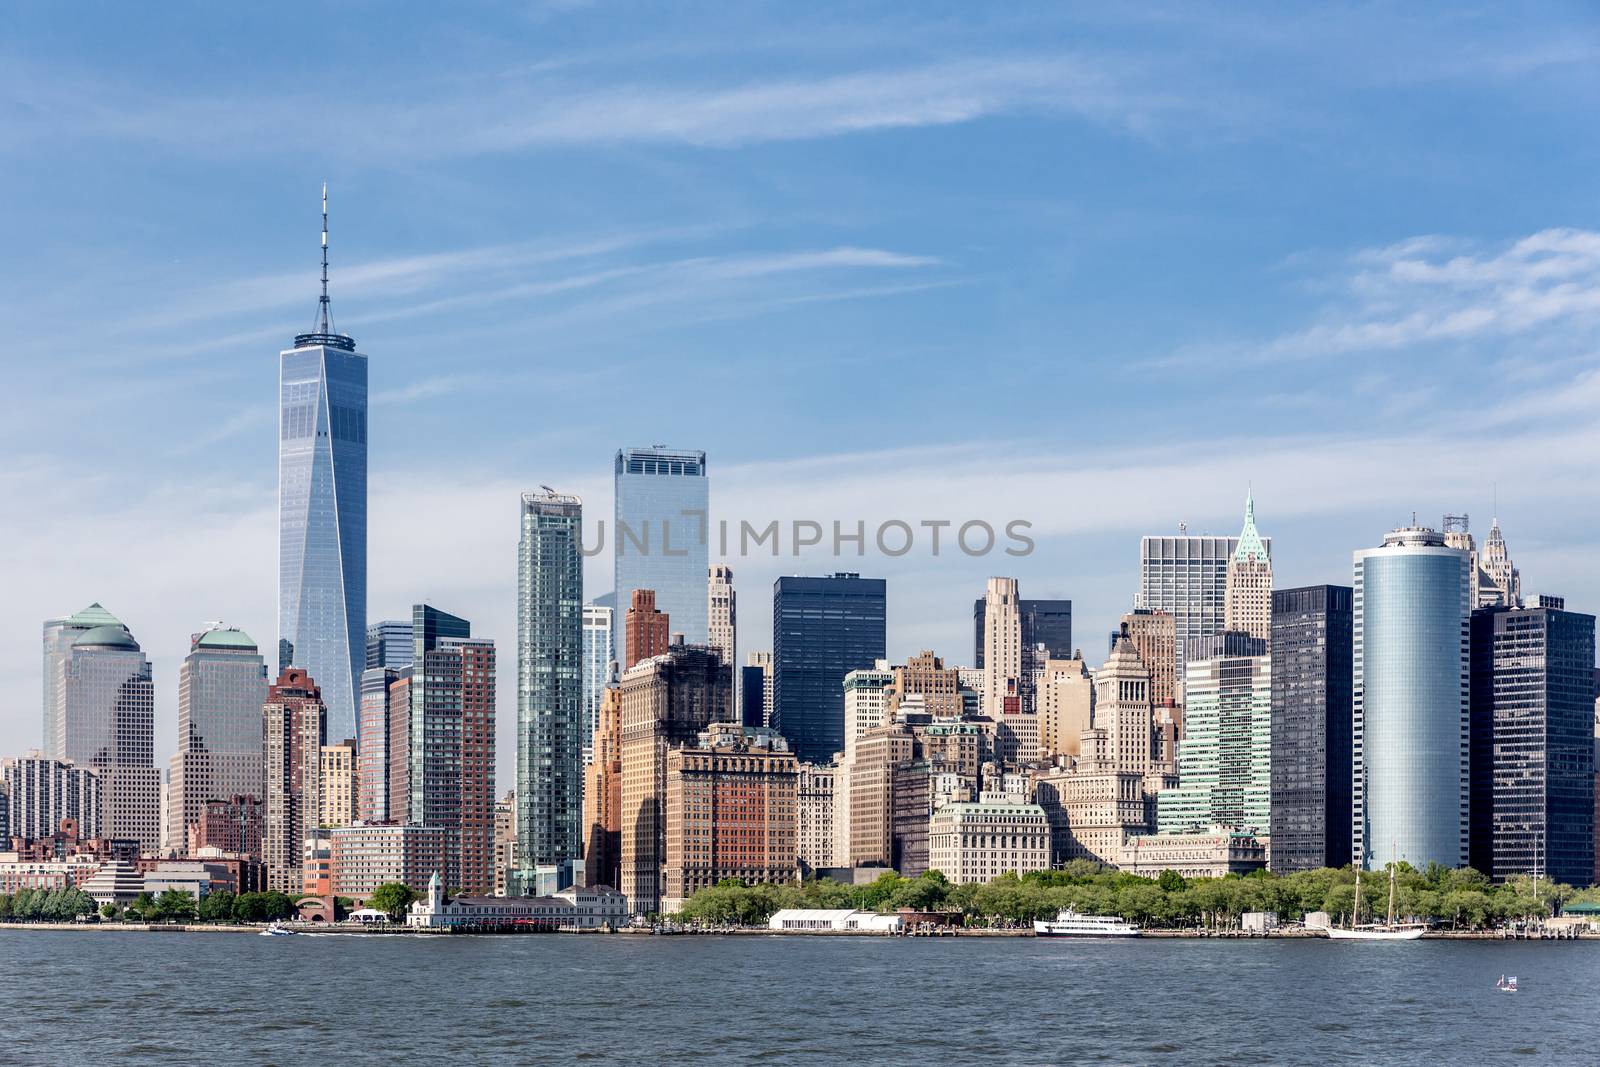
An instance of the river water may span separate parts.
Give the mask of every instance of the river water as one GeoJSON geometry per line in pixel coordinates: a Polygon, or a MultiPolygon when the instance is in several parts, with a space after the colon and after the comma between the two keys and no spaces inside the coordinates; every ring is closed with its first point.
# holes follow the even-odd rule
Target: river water
{"type": "Polygon", "coordinates": [[[1068,1064],[1600,1064],[1600,943],[1233,941],[1163,940],[1120,941],[704,936],[308,936],[268,938],[246,934],[0,931],[0,1063],[533,1064],[583,1062],[730,1064],[1068,1064]],[[1523,991],[1509,996],[1493,988],[1501,973],[1518,975],[1523,991]]]}

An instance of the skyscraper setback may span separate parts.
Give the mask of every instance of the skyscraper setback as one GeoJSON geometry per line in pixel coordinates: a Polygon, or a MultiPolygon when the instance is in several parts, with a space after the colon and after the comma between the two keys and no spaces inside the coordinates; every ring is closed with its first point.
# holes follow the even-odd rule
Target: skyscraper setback
{"type": "Polygon", "coordinates": [[[1269,548],[1258,533],[1255,522],[1253,495],[1247,495],[1244,525],[1228,562],[1225,576],[1224,629],[1246,633],[1255,638],[1270,642],[1272,585],[1272,570],[1269,548]]]}
{"type": "MultiPolygon", "coordinates": [[[[1187,643],[1195,638],[1211,636],[1225,628],[1228,566],[1239,546],[1239,537],[1195,536],[1182,533],[1177,536],[1146,536],[1141,539],[1140,560],[1140,586],[1135,607],[1163,611],[1173,616],[1174,632],[1175,677],[1182,683],[1187,643]]],[[[1262,547],[1270,554],[1271,538],[1261,538],[1262,547]]]]}
{"type": "Polygon", "coordinates": [[[350,337],[335,330],[328,294],[326,192],[323,188],[322,288],[314,330],[295,336],[293,347],[279,354],[279,667],[298,666],[318,680],[329,715],[329,733],[338,738],[357,736],[358,681],[366,662],[367,360],[350,337]]]}
{"type": "MultiPolygon", "coordinates": [[[[619,611],[630,603],[633,589],[654,589],[657,608],[672,619],[674,631],[684,633],[687,643],[703,645],[708,639],[706,580],[709,556],[709,493],[705,452],[655,446],[619,449],[615,458],[614,594],[619,611]]],[[[622,619],[617,619],[616,647],[623,648],[622,619]]]]}
{"type": "Polygon", "coordinates": [[[518,733],[516,803],[518,865],[554,891],[571,884],[582,858],[583,751],[591,742],[589,721],[584,712],[586,611],[584,606],[581,543],[582,503],[578,497],[547,491],[522,495],[518,593],[518,733]]]}

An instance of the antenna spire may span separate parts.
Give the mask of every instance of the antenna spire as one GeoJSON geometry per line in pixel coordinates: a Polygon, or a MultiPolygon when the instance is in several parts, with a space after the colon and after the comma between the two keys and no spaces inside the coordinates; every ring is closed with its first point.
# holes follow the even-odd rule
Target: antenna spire
{"type": "Polygon", "coordinates": [[[328,291],[328,219],[327,184],[324,180],[322,187],[321,271],[321,291],[319,303],[319,333],[330,334],[330,301],[328,291]]]}

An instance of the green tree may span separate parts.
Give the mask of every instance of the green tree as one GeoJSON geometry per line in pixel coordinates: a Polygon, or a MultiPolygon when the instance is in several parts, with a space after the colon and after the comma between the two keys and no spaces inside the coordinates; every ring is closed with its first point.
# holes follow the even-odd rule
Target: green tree
{"type": "Polygon", "coordinates": [[[297,910],[293,899],[280,891],[268,891],[264,896],[266,916],[269,920],[282,920],[287,919],[295,915],[297,910]]]}
{"type": "Polygon", "coordinates": [[[103,918],[107,920],[114,920],[118,918],[119,914],[119,909],[115,903],[107,903],[100,908],[100,913],[103,918]]]}
{"type": "Polygon", "coordinates": [[[0,894],[0,920],[7,920],[13,918],[13,898],[11,894],[0,894]]]}
{"type": "Polygon", "coordinates": [[[40,907],[44,891],[26,888],[20,890],[13,896],[13,914],[16,919],[24,921],[31,921],[40,917],[40,907]]]}
{"type": "Polygon", "coordinates": [[[377,886],[369,898],[368,906],[387,915],[391,921],[402,921],[409,906],[420,898],[419,894],[409,886],[395,881],[377,886]]]}
{"type": "Polygon", "coordinates": [[[1164,893],[1169,894],[1181,891],[1185,888],[1187,883],[1185,879],[1177,870],[1163,870],[1157,881],[1160,890],[1164,893]]]}
{"type": "Polygon", "coordinates": [[[236,900],[235,894],[225,890],[217,890],[209,893],[201,899],[198,905],[198,917],[202,920],[210,922],[225,922],[233,917],[236,900]]]}
{"type": "Polygon", "coordinates": [[[163,890],[155,903],[157,921],[173,920],[184,921],[194,918],[196,913],[196,903],[194,895],[186,890],[174,889],[163,890]]]}

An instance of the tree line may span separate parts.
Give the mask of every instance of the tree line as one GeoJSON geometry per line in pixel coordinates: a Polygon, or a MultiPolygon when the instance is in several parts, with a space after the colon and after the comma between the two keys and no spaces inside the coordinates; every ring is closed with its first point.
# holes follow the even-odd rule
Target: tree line
{"type": "MultiPolygon", "coordinates": [[[[1075,860],[1058,870],[1008,874],[984,884],[952,884],[937,870],[910,879],[888,871],[869,884],[850,886],[826,879],[778,885],[747,885],[732,878],[694,894],[677,914],[680,920],[721,925],[762,925],[781,908],[850,908],[883,912],[902,910],[959,912],[966,926],[1013,926],[1050,918],[1068,907],[1082,914],[1112,915],[1153,928],[1235,929],[1246,912],[1273,912],[1283,920],[1300,920],[1309,912],[1327,912],[1336,923],[1350,923],[1355,905],[1355,872],[1351,867],[1278,874],[1265,871],[1219,878],[1187,879],[1170,870],[1153,879],[1118,871],[1085,860],[1075,860]]],[[[1453,929],[1479,929],[1554,915],[1564,903],[1585,900],[1600,903],[1600,889],[1578,890],[1542,879],[1536,890],[1529,878],[1515,878],[1497,886],[1475,869],[1450,869],[1436,864],[1420,871],[1403,862],[1396,864],[1396,918],[1446,925],[1453,929]]],[[[1388,906],[1388,870],[1364,873],[1358,923],[1385,918],[1388,906]]]]}

